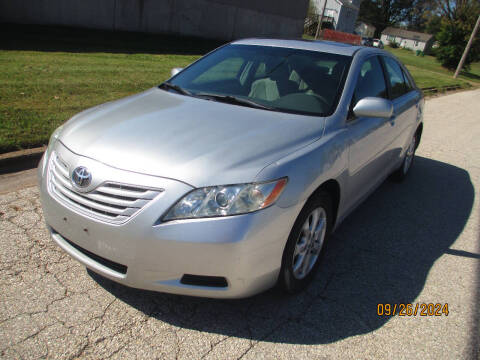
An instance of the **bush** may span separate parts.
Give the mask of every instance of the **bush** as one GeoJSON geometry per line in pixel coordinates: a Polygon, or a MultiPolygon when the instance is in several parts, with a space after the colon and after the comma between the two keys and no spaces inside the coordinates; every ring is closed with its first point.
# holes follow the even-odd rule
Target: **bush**
{"type": "MultiPolygon", "coordinates": [[[[465,34],[453,23],[445,21],[442,24],[442,28],[438,35],[439,47],[436,51],[436,57],[444,67],[452,70],[456,68],[461,58],[466,44],[464,40],[465,34]]],[[[466,61],[464,65],[468,65],[470,62],[466,61]]]]}
{"type": "Polygon", "coordinates": [[[318,24],[318,16],[314,15],[306,18],[304,25],[304,34],[311,36],[315,36],[318,24]]]}
{"type": "Polygon", "coordinates": [[[399,43],[398,43],[394,41],[393,41],[389,43],[390,47],[395,48],[393,49],[399,48],[399,43]]]}
{"type": "MultiPolygon", "coordinates": [[[[441,25],[441,30],[436,36],[439,44],[439,48],[435,50],[435,55],[442,65],[447,68],[452,70],[456,68],[461,58],[468,41],[477,17],[479,15],[473,14],[465,10],[454,20],[443,19],[441,25]]],[[[464,67],[467,71],[469,68],[469,64],[480,59],[480,41],[477,39],[472,45],[465,62],[464,67]]]]}

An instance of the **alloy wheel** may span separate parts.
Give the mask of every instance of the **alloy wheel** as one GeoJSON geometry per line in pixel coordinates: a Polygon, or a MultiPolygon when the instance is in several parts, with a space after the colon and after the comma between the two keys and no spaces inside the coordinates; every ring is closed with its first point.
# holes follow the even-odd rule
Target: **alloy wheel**
{"type": "Polygon", "coordinates": [[[405,175],[408,171],[412,163],[415,151],[416,141],[416,136],[414,135],[410,144],[407,150],[405,159],[403,167],[403,172],[405,175]]]}
{"type": "Polygon", "coordinates": [[[305,278],[310,272],[314,266],[318,258],[324,243],[327,225],[327,219],[326,212],[322,207],[318,207],[310,213],[302,227],[296,243],[293,255],[293,275],[295,278],[300,280],[305,278]]]}

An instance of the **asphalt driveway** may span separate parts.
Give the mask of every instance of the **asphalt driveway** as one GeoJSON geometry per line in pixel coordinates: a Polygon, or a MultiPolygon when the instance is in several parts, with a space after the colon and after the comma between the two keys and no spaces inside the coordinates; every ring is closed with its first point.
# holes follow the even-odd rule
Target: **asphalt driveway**
{"type": "Polygon", "coordinates": [[[308,291],[296,296],[287,296],[275,290],[245,300],[225,301],[175,296],[126,288],[91,273],[53,244],[45,230],[36,187],[0,195],[0,358],[150,358],[273,359],[309,358],[326,359],[365,358],[478,359],[480,344],[480,273],[479,202],[477,194],[480,184],[480,89],[427,100],[424,134],[411,175],[403,184],[386,182],[338,228],[328,246],[325,264],[308,291]],[[377,308],[379,304],[420,303],[448,304],[449,316],[377,316],[377,308]]]}

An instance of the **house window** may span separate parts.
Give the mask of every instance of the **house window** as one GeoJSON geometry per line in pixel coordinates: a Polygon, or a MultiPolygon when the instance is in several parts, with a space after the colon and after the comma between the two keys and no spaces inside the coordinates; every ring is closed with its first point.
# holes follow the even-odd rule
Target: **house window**
{"type": "Polygon", "coordinates": [[[335,10],[331,9],[326,9],[324,15],[325,17],[329,17],[334,18],[335,14],[335,10]]]}
{"type": "Polygon", "coordinates": [[[417,42],[416,40],[414,43],[414,46],[418,46],[419,44],[418,40],[417,42]]]}
{"type": "Polygon", "coordinates": [[[395,40],[395,36],[389,35],[388,34],[387,39],[389,42],[394,42],[395,40]]]}

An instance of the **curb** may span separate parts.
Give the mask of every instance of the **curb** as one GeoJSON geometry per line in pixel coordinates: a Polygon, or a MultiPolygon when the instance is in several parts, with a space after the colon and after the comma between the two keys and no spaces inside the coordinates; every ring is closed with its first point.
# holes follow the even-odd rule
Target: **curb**
{"type": "MultiPolygon", "coordinates": [[[[453,85],[449,85],[437,87],[433,87],[423,88],[419,89],[424,93],[425,96],[430,96],[440,94],[447,93],[464,89],[461,85],[457,84],[453,85]]],[[[469,88],[464,88],[467,89],[469,88]]]]}
{"type": "Polygon", "coordinates": [[[0,174],[5,174],[30,169],[37,167],[39,161],[41,157],[46,149],[46,146],[22,150],[1,154],[0,155],[0,174]]]}

